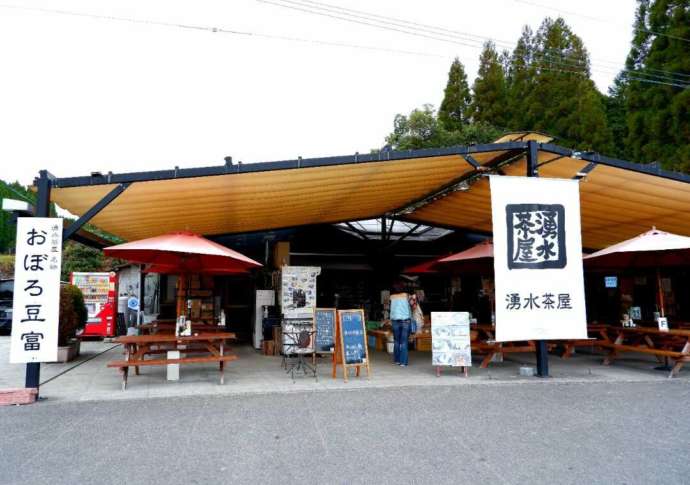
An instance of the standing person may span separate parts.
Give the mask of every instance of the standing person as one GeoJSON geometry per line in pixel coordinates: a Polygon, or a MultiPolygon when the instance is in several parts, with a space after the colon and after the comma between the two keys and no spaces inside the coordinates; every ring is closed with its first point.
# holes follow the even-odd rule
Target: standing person
{"type": "Polygon", "coordinates": [[[404,367],[408,366],[408,341],[410,333],[411,310],[407,293],[400,292],[390,295],[390,315],[394,336],[394,363],[404,367]]]}

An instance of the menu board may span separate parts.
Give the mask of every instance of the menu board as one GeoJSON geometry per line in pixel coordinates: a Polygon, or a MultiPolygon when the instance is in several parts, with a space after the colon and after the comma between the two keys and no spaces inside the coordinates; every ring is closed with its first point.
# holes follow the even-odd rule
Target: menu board
{"type": "Polygon", "coordinates": [[[318,353],[331,353],[334,351],[335,337],[335,332],[336,310],[329,308],[316,308],[314,312],[314,328],[316,329],[315,344],[315,351],[318,353]]]}
{"type": "Polygon", "coordinates": [[[470,326],[470,315],[466,312],[431,312],[432,354],[432,364],[436,366],[468,367],[472,366],[471,353],[470,326]]]}
{"type": "Polygon", "coordinates": [[[343,352],[344,361],[345,365],[362,364],[366,363],[367,351],[366,335],[364,317],[362,310],[339,310],[341,336],[342,340],[343,352]]]}

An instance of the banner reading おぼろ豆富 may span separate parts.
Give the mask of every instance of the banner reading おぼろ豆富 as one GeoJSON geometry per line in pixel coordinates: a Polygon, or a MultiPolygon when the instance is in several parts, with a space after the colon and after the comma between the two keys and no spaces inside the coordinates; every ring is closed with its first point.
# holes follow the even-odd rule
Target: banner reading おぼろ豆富
{"type": "Polygon", "coordinates": [[[579,190],[578,181],[572,180],[498,176],[490,176],[492,206],[496,305],[496,341],[570,339],[587,338],[586,316],[583,277],[579,190]]]}

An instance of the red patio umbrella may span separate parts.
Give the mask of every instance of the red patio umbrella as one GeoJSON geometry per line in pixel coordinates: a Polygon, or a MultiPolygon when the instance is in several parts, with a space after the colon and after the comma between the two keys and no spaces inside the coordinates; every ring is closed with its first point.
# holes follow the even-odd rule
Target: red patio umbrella
{"type": "Polygon", "coordinates": [[[151,272],[183,274],[194,273],[214,274],[237,273],[245,272],[262,265],[238,252],[223,246],[191,232],[176,232],[155,237],[104,248],[104,255],[119,258],[146,265],[146,271],[151,272]]]}
{"type": "MultiPolygon", "coordinates": [[[[178,295],[183,295],[187,290],[189,274],[229,274],[246,272],[253,268],[261,267],[261,264],[233,250],[190,232],[176,232],[155,237],[104,248],[104,255],[119,258],[146,265],[145,271],[188,276],[180,279],[180,287],[178,295]]],[[[184,305],[178,301],[178,317],[184,309],[184,305]]]]}
{"type": "Polygon", "coordinates": [[[628,240],[616,244],[584,257],[585,268],[617,269],[631,267],[642,268],[656,268],[658,297],[661,316],[665,316],[664,301],[661,284],[660,267],[677,266],[690,266],[690,237],[678,235],[658,230],[654,227],[653,229],[628,240]]]}
{"type": "Polygon", "coordinates": [[[493,260],[494,254],[493,247],[493,243],[490,238],[466,250],[438,260],[434,267],[440,269],[450,269],[459,270],[467,272],[493,272],[493,260]]]}
{"type": "Polygon", "coordinates": [[[466,250],[447,256],[428,261],[406,268],[402,273],[432,273],[456,270],[468,272],[493,272],[493,245],[492,240],[488,239],[466,250]]]}

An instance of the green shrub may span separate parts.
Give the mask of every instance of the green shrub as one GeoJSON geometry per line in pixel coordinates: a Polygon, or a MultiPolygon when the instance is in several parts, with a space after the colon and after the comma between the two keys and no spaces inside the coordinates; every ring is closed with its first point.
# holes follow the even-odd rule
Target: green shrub
{"type": "Polygon", "coordinates": [[[80,289],[73,285],[62,285],[60,293],[59,330],[58,345],[63,346],[68,344],[70,339],[75,337],[77,331],[84,328],[88,317],[88,313],[84,301],[83,295],[80,289]]]}

